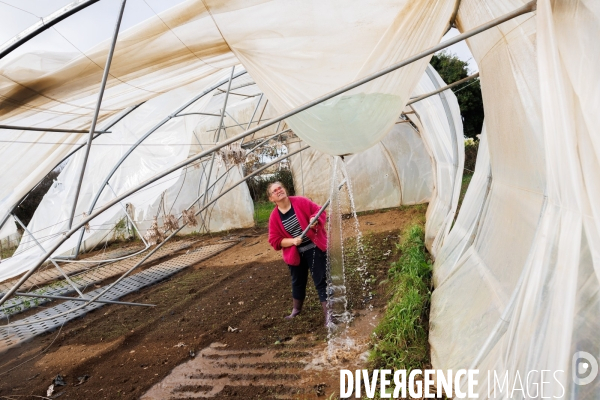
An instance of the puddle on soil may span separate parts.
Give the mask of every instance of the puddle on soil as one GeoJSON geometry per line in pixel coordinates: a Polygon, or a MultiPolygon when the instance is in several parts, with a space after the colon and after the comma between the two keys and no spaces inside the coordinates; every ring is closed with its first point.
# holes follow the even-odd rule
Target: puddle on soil
{"type": "Polygon", "coordinates": [[[327,344],[322,345],[322,350],[318,352],[313,352],[314,355],[310,362],[305,369],[309,370],[326,371],[333,371],[337,372],[341,369],[363,368],[368,358],[368,351],[372,332],[380,321],[381,315],[379,311],[371,309],[369,310],[361,310],[361,314],[357,314],[345,333],[344,337],[335,337],[329,340],[327,344]]]}
{"type": "Polygon", "coordinates": [[[267,349],[261,350],[228,350],[224,344],[214,343],[204,349],[193,359],[177,367],[161,382],[152,387],[146,394],[141,397],[142,400],[176,398],[209,398],[218,396],[226,387],[243,387],[254,386],[273,387],[272,397],[286,398],[304,392],[304,386],[300,384],[299,372],[304,369],[306,362],[301,359],[294,358],[293,361],[288,360],[284,351],[267,349]]]}
{"type": "Polygon", "coordinates": [[[285,399],[308,398],[317,398],[325,393],[328,395],[339,386],[339,370],[343,368],[362,368],[366,361],[370,335],[378,322],[380,314],[376,311],[361,310],[361,314],[356,316],[348,329],[346,338],[352,341],[353,347],[343,346],[331,357],[326,342],[307,349],[305,344],[313,342],[311,335],[300,335],[287,342],[279,349],[228,350],[226,344],[214,343],[201,351],[191,360],[177,367],[164,379],[142,396],[141,400],[204,398],[213,398],[220,397],[232,391],[242,394],[245,389],[260,387],[271,398],[285,399]]]}

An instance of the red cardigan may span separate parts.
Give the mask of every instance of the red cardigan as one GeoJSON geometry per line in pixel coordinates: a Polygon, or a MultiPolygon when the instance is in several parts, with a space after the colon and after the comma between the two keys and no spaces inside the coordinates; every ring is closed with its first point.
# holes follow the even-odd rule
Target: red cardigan
{"type": "MultiPolygon", "coordinates": [[[[300,256],[296,246],[282,248],[281,243],[284,238],[293,238],[285,229],[276,205],[269,218],[269,242],[275,250],[283,250],[283,259],[285,263],[292,266],[296,266],[300,265],[300,256]]],[[[300,226],[303,231],[308,226],[310,219],[316,215],[320,209],[319,206],[307,198],[299,196],[289,196],[291,204],[294,209],[300,226]]],[[[308,230],[306,235],[321,251],[326,251],[327,247],[327,237],[325,228],[326,224],[326,214],[324,211],[320,216],[315,227],[308,230]]]]}

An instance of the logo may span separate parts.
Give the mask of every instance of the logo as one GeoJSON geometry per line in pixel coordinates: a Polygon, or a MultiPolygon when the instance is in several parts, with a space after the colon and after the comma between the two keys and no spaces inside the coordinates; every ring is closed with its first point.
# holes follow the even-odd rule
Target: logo
{"type": "Polygon", "coordinates": [[[573,355],[572,362],[572,371],[574,383],[578,385],[586,385],[592,382],[598,374],[599,368],[598,362],[592,354],[584,351],[578,351],[573,355]]]}

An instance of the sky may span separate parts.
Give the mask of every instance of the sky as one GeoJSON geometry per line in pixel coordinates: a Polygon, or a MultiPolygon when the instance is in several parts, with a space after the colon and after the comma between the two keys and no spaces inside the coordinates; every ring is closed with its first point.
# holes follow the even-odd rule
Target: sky
{"type": "MultiPolygon", "coordinates": [[[[117,14],[121,4],[121,0],[102,0],[61,22],[13,52],[0,62],[0,66],[25,53],[42,48],[48,51],[71,52],[86,51],[95,45],[110,38],[113,32],[117,14]]],[[[25,29],[57,10],[72,2],[74,0],[0,0],[0,46],[25,29]]],[[[128,0],[121,26],[121,31],[125,30],[185,0],[128,0]]],[[[461,59],[469,63],[469,73],[477,72],[478,68],[467,46],[463,41],[448,48],[450,52],[455,54],[461,59]]],[[[455,29],[451,29],[442,40],[450,38],[460,33],[455,29]]]]}
{"type": "MultiPolygon", "coordinates": [[[[11,53],[2,63],[35,49],[40,50],[68,52],[86,51],[95,45],[110,38],[113,33],[117,17],[121,4],[121,0],[101,0],[68,18],[46,31],[11,53]]],[[[45,17],[71,3],[74,0],[0,0],[0,46],[27,28],[39,21],[41,17],[45,17]]],[[[126,6],[120,30],[123,31],[155,15],[184,1],[185,0],[128,0],[126,6]]]]}

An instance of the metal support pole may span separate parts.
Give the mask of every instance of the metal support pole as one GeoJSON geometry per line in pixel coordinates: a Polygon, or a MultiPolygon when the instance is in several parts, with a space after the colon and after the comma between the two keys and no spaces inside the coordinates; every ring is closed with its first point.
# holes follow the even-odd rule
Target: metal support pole
{"type": "Polygon", "coordinates": [[[415,103],[429,97],[459,85],[465,82],[479,77],[479,72],[474,74],[453,83],[435,90],[435,91],[430,92],[414,98],[411,98],[409,102],[406,104],[407,106],[415,103]]]}
{"type": "MultiPolygon", "coordinates": [[[[31,127],[20,126],[8,125],[0,125],[0,129],[13,130],[35,131],[40,132],[48,132],[71,133],[88,133],[91,131],[89,130],[65,129],[53,128],[31,127]]],[[[95,134],[111,133],[107,131],[94,131],[95,134]]]]}
{"type": "MultiPolygon", "coordinates": [[[[220,135],[226,111],[226,108],[230,90],[234,72],[235,66],[232,69],[230,77],[228,84],[227,91],[225,94],[225,97],[220,119],[219,126],[216,137],[215,143],[219,143],[220,135]]],[[[203,200],[203,204],[205,204],[208,195],[208,191],[215,158],[217,152],[213,152],[212,155],[208,173],[206,177],[206,184],[204,196],[203,200]]]]}
{"type": "Polygon", "coordinates": [[[105,88],[118,36],[121,22],[127,0],[122,0],[120,11],[117,20],[110,48],[103,73],[99,94],[94,113],[84,156],[78,182],[76,189],[72,207],[68,225],[68,229],[71,229],[74,218],[80,190],[82,184],[89,155],[96,125],[99,114],[105,88]]]}
{"type": "MultiPolygon", "coordinates": [[[[54,319],[81,309],[100,298],[147,260],[155,253],[169,240],[179,233],[179,232],[188,225],[184,223],[180,228],[171,233],[165,240],[160,243],[142,259],[137,264],[132,267],[111,284],[101,293],[99,293],[87,303],[56,315],[38,320],[37,322],[42,322],[48,319],[54,319]]],[[[271,166],[305,150],[309,148],[309,146],[305,146],[288,154],[285,154],[279,157],[236,182],[214,199],[212,200],[201,209],[196,212],[196,216],[238,186],[254,176],[260,173],[271,166]]],[[[21,323],[17,322],[11,324],[11,328],[17,326],[26,325],[29,323],[21,323]]],[[[13,293],[14,286],[2,299],[1,306],[5,300],[4,298],[13,293]]],[[[3,325],[0,329],[5,329],[9,326],[3,325]]],[[[28,275],[29,271],[23,278],[28,275]]]]}
{"type": "MultiPolygon", "coordinates": [[[[97,132],[101,132],[103,133],[98,133],[92,138],[95,139],[104,133],[109,133],[108,129],[110,129],[128,115],[144,103],[143,102],[124,110],[122,114],[107,124],[105,128],[97,132]]],[[[18,201],[9,209],[0,222],[0,230],[4,224],[11,214],[13,214],[17,206],[22,203],[25,199],[34,189],[38,187],[41,182],[46,178],[48,174],[46,174],[43,178],[18,201]]],[[[56,168],[71,156],[79,150],[85,146],[85,143],[80,145],[76,148],[70,152],[57,163],[55,165],[50,171],[52,171],[56,168]]]]}
{"type": "MultiPolygon", "coordinates": [[[[229,82],[227,85],[227,92],[225,92],[225,99],[223,102],[223,110],[221,110],[221,119],[219,122],[219,128],[217,131],[217,135],[215,143],[219,143],[219,139],[221,138],[221,130],[223,126],[223,120],[225,119],[225,115],[227,107],[227,101],[229,98],[229,93],[231,90],[231,83],[233,80],[233,73],[235,70],[235,66],[231,68],[231,75],[229,78],[229,82]]],[[[208,175],[206,175],[206,186],[204,190],[204,196],[202,199],[202,204],[205,204],[208,197],[208,190],[210,186],[210,177],[212,174],[213,167],[215,163],[215,158],[217,153],[215,150],[212,154],[210,161],[210,165],[208,169],[208,175]]],[[[206,222],[206,218],[208,215],[207,211],[202,219],[205,229],[208,230],[208,226],[206,222]]]]}
{"type": "MultiPolygon", "coordinates": [[[[116,171],[120,166],[139,145],[146,139],[173,118],[177,117],[183,111],[188,107],[206,95],[212,92],[217,88],[227,82],[227,80],[223,80],[219,82],[193,98],[180,107],[174,112],[166,117],[157,124],[137,140],[118,161],[111,170],[100,186],[88,210],[88,215],[91,215],[97,202],[105,187],[116,171]]],[[[74,258],[78,255],[84,233],[83,230],[80,234],[75,250],[74,258]]],[[[248,72],[244,70],[235,74],[234,79],[246,74],[248,72]]]]}
{"type": "MultiPolygon", "coordinates": [[[[312,224],[316,222],[320,216],[330,204],[331,198],[329,198],[323,205],[318,212],[309,222],[307,226],[299,237],[303,239],[306,235],[312,224]]],[[[338,190],[342,190],[340,189],[347,183],[347,179],[344,179],[338,186],[338,190]]]]}
{"type": "MultiPolygon", "coordinates": [[[[56,315],[39,320],[35,322],[42,322],[48,319],[58,318],[59,317],[86,307],[90,303],[95,301],[109,291],[117,284],[124,279],[147,260],[169,240],[188,225],[184,223],[180,228],[171,233],[164,241],[160,243],[141,260],[110,285],[102,292],[98,294],[87,303],[83,305],[56,315]]],[[[288,154],[281,156],[238,181],[194,214],[198,215],[207,208],[236,187],[252,177],[273,165],[291,156],[299,153],[309,148],[309,146],[305,146],[288,154]]],[[[37,266],[25,274],[3,297],[0,301],[0,306],[11,296],[22,283],[28,279],[37,267],[37,266]]],[[[17,322],[11,324],[11,327],[26,325],[29,323],[21,323],[17,322]]],[[[71,235],[80,227],[75,227],[66,235],[71,235]]],[[[7,328],[6,324],[5,326],[0,326],[0,329],[7,328]]],[[[90,215],[90,219],[95,218],[90,215]]]]}
{"type": "MultiPolygon", "coordinates": [[[[264,144],[269,141],[276,138],[282,134],[291,131],[290,129],[277,133],[265,139],[261,142],[255,146],[246,153],[246,157],[264,144]]],[[[222,175],[217,178],[210,188],[211,189],[232,170],[234,166],[229,167],[222,175]]],[[[191,202],[190,206],[186,208],[189,209],[196,203],[203,199],[204,194],[198,196],[195,200],[191,202]]],[[[180,216],[178,219],[182,217],[180,216]]]]}
{"type": "MultiPolygon", "coordinates": [[[[57,300],[71,300],[73,301],[86,302],[90,300],[86,298],[77,298],[65,296],[43,295],[28,293],[17,292],[15,295],[24,297],[45,298],[57,300]]],[[[125,305],[132,306],[155,307],[155,305],[151,304],[136,303],[128,302],[123,302],[107,300],[94,300],[93,302],[106,304],[125,305]]]]}
{"type": "MultiPolygon", "coordinates": [[[[225,93],[225,97],[223,106],[220,118],[219,126],[217,131],[215,143],[219,142],[221,132],[226,111],[226,108],[233,78],[233,76],[235,69],[235,65],[232,69],[227,89],[225,93]]],[[[210,185],[210,180],[213,168],[216,155],[216,152],[212,152],[211,161],[210,161],[208,174],[206,176],[206,183],[205,190],[203,198],[203,204],[205,204],[208,197],[208,193],[210,185]]],[[[208,228],[206,222],[206,218],[208,213],[205,213],[203,220],[203,224],[208,231],[208,228]]]]}
{"type": "MultiPolygon", "coordinates": [[[[478,27],[455,37],[420,53],[350,84],[344,86],[272,119],[265,123],[223,141],[213,147],[183,161],[150,178],[102,206],[81,221],[73,228],[65,233],[60,241],[54,245],[52,249],[39,259],[33,267],[26,273],[19,280],[0,300],[0,306],[13,295],[16,291],[43,263],[55,250],[79,229],[118,202],[175,171],[192,163],[213,152],[276,123],[352,89],[373,80],[451,45],[489,29],[509,20],[532,11],[536,10],[536,2],[532,1],[524,6],[478,27]]],[[[289,156],[296,152],[285,155],[289,156]]]]}
{"type": "Polygon", "coordinates": [[[68,5],[61,10],[52,14],[48,17],[44,18],[33,26],[28,28],[7,43],[4,48],[0,48],[0,59],[1,59],[25,43],[63,20],[100,0],[88,0],[86,1],[74,2],[68,5]]]}
{"type": "Polygon", "coordinates": [[[231,127],[238,126],[244,130],[247,129],[240,124],[229,112],[226,112],[227,116],[229,116],[231,118],[235,125],[231,127]]]}
{"type": "Polygon", "coordinates": [[[192,112],[188,113],[184,113],[176,115],[176,117],[180,117],[190,115],[197,115],[214,116],[220,116],[220,114],[209,113],[199,112],[192,112]]]}
{"type": "MultiPolygon", "coordinates": [[[[65,279],[82,298],[85,298],[83,294],[75,284],[68,276],[60,266],[51,258],[49,258],[50,261],[55,267],[61,273],[65,279]]],[[[29,234],[36,244],[41,250],[45,252],[45,249],[28,229],[16,215],[13,215],[18,224],[29,234]]]]}
{"type": "Polygon", "coordinates": [[[264,93],[262,93],[259,98],[259,99],[255,108],[248,124],[246,128],[246,130],[249,129],[254,118],[262,100],[264,93]]]}

